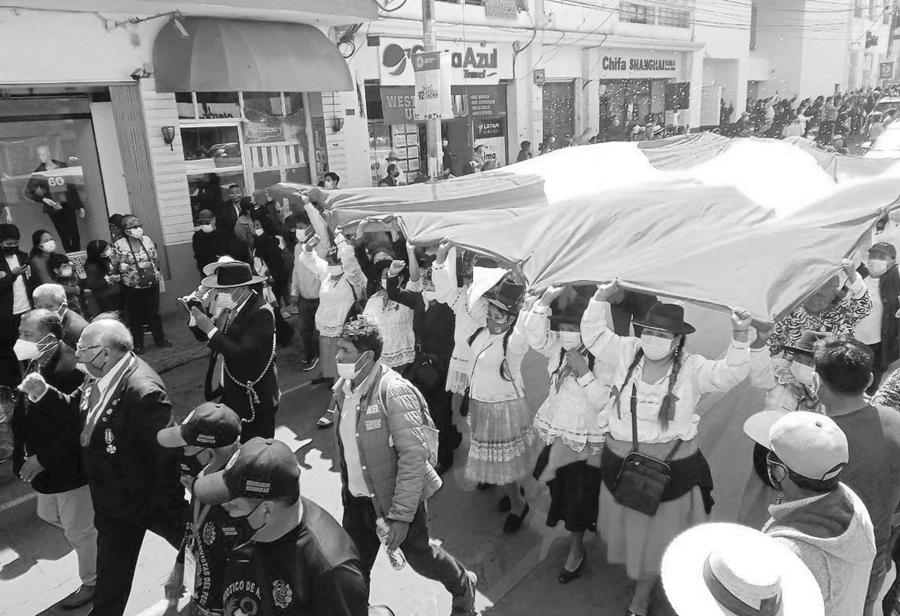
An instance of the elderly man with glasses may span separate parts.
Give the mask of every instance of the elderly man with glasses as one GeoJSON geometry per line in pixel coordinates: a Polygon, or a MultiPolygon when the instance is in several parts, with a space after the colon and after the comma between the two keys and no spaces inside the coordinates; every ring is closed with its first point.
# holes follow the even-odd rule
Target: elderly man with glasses
{"type": "Polygon", "coordinates": [[[183,536],[186,511],[177,451],[164,449],[156,440],[158,431],[172,424],[171,405],[161,378],[133,352],[134,344],[127,327],[114,318],[102,315],[92,321],[81,335],[74,356],[88,376],[80,390],[69,396],[48,385],[39,374],[28,374],[20,386],[39,410],[44,405],[66,403],[70,412],[79,416],[79,438],[82,459],[96,513],[95,524],[98,534],[97,583],[92,616],[122,615],[127,601],[145,532],[150,529],[178,549],[183,536]]]}

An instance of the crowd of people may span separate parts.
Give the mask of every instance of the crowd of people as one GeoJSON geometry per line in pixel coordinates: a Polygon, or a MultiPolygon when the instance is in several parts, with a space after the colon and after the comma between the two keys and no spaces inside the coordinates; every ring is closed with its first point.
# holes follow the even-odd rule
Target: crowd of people
{"type": "Polygon", "coordinates": [[[890,564],[900,560],[900,371],[900,277],[896,263],[900,224],[886,215],[858,255],[771,328],[753,320],[745,309],[732,309],[729,346],[720,359],[693,353],[687,343],[696,331],[682,306],[611,283],[551,287],[533,293],[508,265],[450,245],[413,246],[395,218],[365,219],[346,229],[327,224],[327,190],[312,189],[295,205],[245,197],[239,185],[229,187],[227,200],[198,209],[193,248],[201,283],[182,299],[188,328],[211,351],[204,386],[205,401],[176,425],[164,382],[141,357],[146,332],[167,347],[159,315],[160,265],[155,246],[133,215],[110,220],[113,242],[91,241],[83,277],[75,274],[48,231],[35,232],[30,256],[21,250],[17,227],[0,223],[3,383],[14,388],[15,473],[38,492],[38,515],[61,528],[78,557],[81,588],[63,601],[65,608],[92,603],[94,616],[123,614],[144,535],[152,530],[179,551],[166,592],[173,605],[183,584],[200,614],[302,614],[363,616],[369,608],[370,574],[379,550],[447,589],[455,616],[474,615],[477,575],[430,538],[427,503],[454,464],[477,489],[500,488],[498,530],[513,536],[533,513],[524,486],[535,479],[549,496],[546,525],[563,524],[571,540],[556,579],[568,585],[585,572],[585,534],[600,533],[609,563],[623,565],[634,586],[627,614],[649,616],[659,581],[677,613],[892,615],[900,583],[883,592],[890,564]],[[336,438],[343,512],[339,522],[301,491],[298,459],[273,436],[281,399],[275,362],[280,345],[297,344],[313,384],[331,389],[330,402],[317,424],[336,438]],[[707,525],[713,506],[713,472],[699,445],[701,395],[727,392],[747,381],[767,394],[743,428],[754,449],[737,525],[707,525]],[[526,395],[525,355],[532,350],[546,358],[549,392],[536,409],[526,395]]]}

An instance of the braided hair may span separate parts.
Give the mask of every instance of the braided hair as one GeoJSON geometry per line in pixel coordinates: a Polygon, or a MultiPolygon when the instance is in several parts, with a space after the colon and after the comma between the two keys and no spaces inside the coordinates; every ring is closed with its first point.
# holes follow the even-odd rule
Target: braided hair
{"type": "Polygon", "coordinates": [[[518,314],[516,313],[513,320],[510,322],[508,327],[504,334],[502,342],[503,355],[503,359],[499,367],[499,371],[501,379],[507,382],[511,382],[514,380],[506,357],[507,353],[508,341],[512,334],[518,319],[518,314]]]}
{"type": "MultiPolygon", "coordinates": [[[[667,392],[661,403],[657,418],[661,428],[666,429],[674,417],[678,397],[673,393],[677,382],[677,377],[681,367],[684,354],[683,350],[686,342],[686,337],[682,335],[673,355],[673,365],[669,378],[667,392]]],[[[613,387],[611,393],[616,399],[617,414],[621,418],[621,408],[620,403],[622,391],[631,380],[634,370],[644,356],[643,349],[639,348],[626,373],[625,379],[619,387],[613,387]]]]}
{"type": "MultiPolygon", "coordinates": [[[[556,367],[550,377],[552,383],[557,378],[563,367],[567,353],[566,349],[560,348],[558,360],[556,367]]],[[[587,352],[587,360],[590,371],[593,372],[595,362],[595,358],[593,354],[587,352]]],[[[578,349],[580,353],[581,348],[578,349]]]]}

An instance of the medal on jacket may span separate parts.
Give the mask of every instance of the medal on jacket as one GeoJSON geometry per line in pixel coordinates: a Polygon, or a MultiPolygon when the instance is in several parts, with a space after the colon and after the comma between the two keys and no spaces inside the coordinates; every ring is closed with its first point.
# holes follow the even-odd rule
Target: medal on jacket
{"type": "Polygon", "coordinates": [[[111,455],[116,453],[117,449],[114,443],[114,435],[111,428],[105,428],[105,441],[107,445],[106,448],[106,452],[111,455]]]}

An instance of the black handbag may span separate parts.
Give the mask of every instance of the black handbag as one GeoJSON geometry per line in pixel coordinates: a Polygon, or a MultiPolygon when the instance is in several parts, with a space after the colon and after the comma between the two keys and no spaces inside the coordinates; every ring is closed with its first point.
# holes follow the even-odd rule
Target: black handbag
{"type": "Polygon", "coordinates": [[[632,450],[625,458],[615,483],[614,498],[618,504],[649,516],[655,515],[662,501],[662,497],[671,480],[671,468],[668,464],[681,446],[682,441],[679,439],[673,448],[663,461],[640,453],[637,438],[637,399],[636,386],[633,385],[631,398],[632,450]]]}

